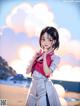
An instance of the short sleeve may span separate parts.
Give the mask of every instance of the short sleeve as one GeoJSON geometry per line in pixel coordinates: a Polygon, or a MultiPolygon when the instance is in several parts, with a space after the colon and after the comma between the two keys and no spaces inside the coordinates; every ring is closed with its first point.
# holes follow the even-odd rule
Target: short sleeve
{"type": "Polygon", "coordinates": [[[52,62],[50,66],[51,71],[53,72],[56,68],[60,62],[60,57],[56,55],[53,55],[52,58],[51,56],[52,62]]]}

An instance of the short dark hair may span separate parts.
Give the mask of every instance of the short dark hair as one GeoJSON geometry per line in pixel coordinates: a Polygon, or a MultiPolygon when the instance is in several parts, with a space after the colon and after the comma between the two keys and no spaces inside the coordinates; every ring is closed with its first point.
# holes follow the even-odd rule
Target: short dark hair
{"type": "Polygon", "coordinates": [[[54,44],[53,47],[54,49],[59,48],[59,35],[57,29],[53,27],[48,26],[43,29],[42,30],[40,34],[39,43],[41,48],[41,39],[44,33],[46,33],[51,36],[53,40],[56,40],[55,46],[54,44]]]}

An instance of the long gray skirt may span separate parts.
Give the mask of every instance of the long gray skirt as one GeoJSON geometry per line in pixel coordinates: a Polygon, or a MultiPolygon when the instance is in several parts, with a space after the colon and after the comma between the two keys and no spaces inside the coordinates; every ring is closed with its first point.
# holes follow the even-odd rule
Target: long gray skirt
{"type": "Polygon", "coordinates": [[[32,81],[28,94],[27,99],[26,106],[61,106],[59,99],[59,98],[55,89],[51,81],[51,80],[48,79],[41,74],[36,71],[35,70],[32,76],[33,78],[32,77],[32,81]]]}

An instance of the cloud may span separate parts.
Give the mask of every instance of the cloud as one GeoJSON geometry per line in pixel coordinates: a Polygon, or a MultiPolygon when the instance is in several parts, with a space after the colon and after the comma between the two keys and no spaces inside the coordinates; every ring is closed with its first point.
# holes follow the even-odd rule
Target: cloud
{"type": "Polygon", "coordinates": [[[11,28],[15,31],[17,32],[24,31],[25,30],[24,25],[26,17],[26,16],[29,12],[31,8],[32,7],[28,4],[24,4],[26,3],[19,5],[20,6],[15,6],[9,15],[7,16],[6,21],[7,26],[11,28]]]}
{"type": "Polygon", "coordinates": [[[19,48],[20,47],[24,45],[32,45],[32,47],[36,47],[34,46],[38,47],[37,46],[38,41],[37,43],[38,38],[36,37],[30,38],[25,34],[27,33],[21,32],[15,33],[12,29],[5,27],[7,28],[4,28],[2,32],[1,31],[2,35],[0,39],[0,55],[9,62],[13,60],[13,59],[17,57],[17,52],[19,48]],[[36,41],[34,44],[35,39],[36,41]]]}
{"type": "Polygon", "coordinates": [[[60,55],[72,55],[76,57],[74,58],[80,59],[80,48],[79,44],[80,46],[80,41],[78,40],[76,40],[72,39],[72,37],[71,33],[68,29],[64,28],[59,28],[58,31],[59,31],[60,39],[60,46],[59,51],[58,51],[60,55]]]}
{"type": "Polygon", "coordinates": [[[18,5],[15,7],[13,9],[9,15],[7,17],[6,21],[6,25],[14,30],[14,31],[19,32],[23,31],[28,32],[26,33],[30,36],[34,36],[33,35],[39,36],[40,30],[45,26],[49,25],[56,26],[55,22],[54,21],[54,14],[51,12],[46,4],[40,3],[33,6],[29,5],[31,4],[25,3],[21,3],[23,4],[18,5]]]}
{"type": "Polygon", "coordinates": [[[23,45],[25,46],[21,46],[18,51],[18,55],[20,59],[24,60],[24,61],[29,63],[29,62],[32,58],[34,55],[36,50],[34,50],[36,49],[31,46],[29,46],[23,45]]]}
{"type": "Polygon", "coordinates": [[[41,29],[46,26],[49,25],[56,27],[58,29],[60,38],[60,47],[58,51],[57,52],[61,57],[61,61],[62,63],[59,68],[59,71],[55,71],[53,76],[54,76],[55,80],[56,79],[68,80],[75,81],[73,80],[80,81],[79,74],[80,76],[80,41],[72,39],[72,35],[70,31],[68,29],[59,27],[56,23],[54,13],[52,13],[49,9],[49,8],[46,4],[40,3],[33,6],[27,3],[23,3],[19,5],[18,5],[12,9],[10,14],[8,14],[6,21],[6,28],[0,28],[0,55],[6,59],[9,63],[10,64],[18,71],[16,72],[24,73],[23,70],[25,70],[26,67],[28,63],[32,57],[35,51],[39,49],[39,47],[38,40],[41,29]],[[29,52],[32,53],[30,55],[28,54],[30,53],[25,51],[32,50],[29,48],[33,48],[32,49],[33,52],[29,52]],[[67,79],[68,74],[73,76],[68,78],[70,79],[67,79]],[[20,65],[21,67],[21,68],[19,67],[20,65]],[[77,78],[74,77],[77,76],[77,78]],[[28,55],[25,55],[26,54],[28,55]]]}
{"type": "Polygon", "coordinates": [[[75,67],[77,66],[73,67],[72,66],[68,64],[69,65],[64,65],[59,68],[59,70],[55,71],[54,71],[53,75],[54,77],[53,78],[58,80],[71,81],[76,81],[80,82],[80,67],[75,67]]]}
{"type": "Polygon", "coordinates": [[[0,38],[2,35],[2,28],[0,28],[0,38]]]}
{"type": "Polygon", "coordinates": [[[80,59],[75,57],[75,56],[71,54],[66,54],[68,55],[63,55],[61,58],[61,65],[66,64],[70,64],[72,66],[80,66],[80,59]]]}
{"type": "Polygon", "coordinates": [[[22,46],[18,49],[17,54],[18,54],[17,58],[13,60],[10,62],[10,66],[11,66],[18,72],[16,73],[24,74],[25,77],[25,75],[27,66],[31,63],[30,62],[35,54],[36,51],[35,48],[31,47],[33,46],[23,45],[25,46],[22,46]]]}
{"type": "Polygon", "coordinates": [[[35,35],[39,37],[40,32],[43,27],[47,25],[51,25],[57,28],[59,32],[60,38],[60,45],[59,52],[58,50],[59,55],[65,55],[69,54],[70,55],[74,55],[76,59],[77,58],[80,58],[80,41],[76,40],[73,40],[72,37],[71,33],[68,29],[59,27],[56,23],[55,21],[55,17],[53,12],[51,10],[50,12],[49,6],[43,3],[39,3],[33,6],[27,3],[24,3],[20,4],[13,8],[13,10],[11,10],[11,12],[8,16],[6,20],[6,24],[15,31],[18,32],[26,32],[28,36],[35,36],[35,35]],[[74,50],[75,47],[75,52],[74,50]]]}

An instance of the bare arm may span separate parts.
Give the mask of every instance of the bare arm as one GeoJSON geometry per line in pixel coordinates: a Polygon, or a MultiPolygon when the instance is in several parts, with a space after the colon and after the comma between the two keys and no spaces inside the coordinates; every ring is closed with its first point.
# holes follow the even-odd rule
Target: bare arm
{"type": "Polygon", "coordinates": [[[31,71],[33,63],[33,59],[28,66],[26,70],[26,74],[29,74],[31,71]]]}
{"type": "Polygon", "coordinates": [[[33,64],[33,63],[38,56],[40,54],[36,53],[32,60],[31,59],[30,66],[29,64],[26,70],[26,74],[29,74],[31,71],[33,64]]]}
{"type": "Polygon", "coordinates": [[[51,67],[48,67],[46,59],[46,54],[45,53],[43,59],[44,59],[43,63],[43,67],[46,75],[48,75],[52,73],[56,68],[58,65],[60,61],[60,57],[59,57],[55,55],[54,56],[52,60],[52,62],[50,66],[51,67]]]}
{"type": "Polygon", "coordinates": [[[46,53],[44,53],[43,60],[43,68],[46,75],[48,75],[52,72],[51,71],[47,64],[46,57],[46,53]]]}

